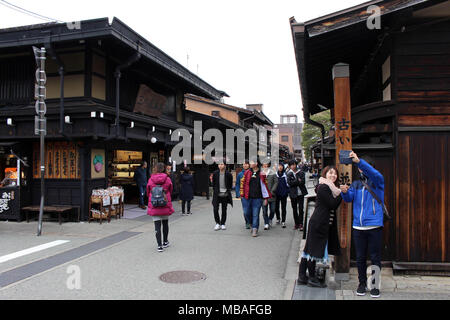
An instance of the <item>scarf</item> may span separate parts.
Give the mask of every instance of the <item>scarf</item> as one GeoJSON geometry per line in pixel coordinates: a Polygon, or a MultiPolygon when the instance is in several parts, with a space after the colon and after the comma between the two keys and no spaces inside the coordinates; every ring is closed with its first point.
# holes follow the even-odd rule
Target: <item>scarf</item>
{"type": "Polygon", "coordinates": [[[321,177],[319,179],[319,184],[325,184],[329,186],[332,192],[334,198],[338,197],[341,193],[341,190],[334,185],[331,181],[325,178],[321,177]]]}

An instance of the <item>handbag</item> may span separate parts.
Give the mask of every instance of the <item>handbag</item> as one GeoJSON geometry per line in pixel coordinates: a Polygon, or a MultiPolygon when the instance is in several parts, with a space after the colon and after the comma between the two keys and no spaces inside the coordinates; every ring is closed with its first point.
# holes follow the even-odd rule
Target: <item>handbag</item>
{"type": "Polygon", "coordinates": [[[380,205],[382,206],[383,210],[384,220],[390,220],[392,219],[384,203],[382,203],[378,196],[377,196],[366,182],[362,180],[360,180],[364,186],[371,194],[380,205]]]}

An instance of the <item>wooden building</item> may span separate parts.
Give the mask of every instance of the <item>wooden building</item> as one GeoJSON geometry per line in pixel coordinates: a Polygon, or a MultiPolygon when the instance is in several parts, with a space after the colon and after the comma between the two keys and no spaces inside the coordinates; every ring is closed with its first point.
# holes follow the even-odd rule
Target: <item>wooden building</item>
{"type": "MultiPolygon", "coordinates": [[[[8,155],[12,152],[28,162],[30,167],[24,169],[21,184],[21,205],[40,203],[39,140],[34,131],[34,87],[36,66],[32,46],[45,47],[47,52],[46,69],[47,78],[46,91],[47,114],[45,193],[45,205],[76,205],[81,207],[81,219],[86,220],[88,213],[88,199],[93,189],[119,185],[125,188],[125,197],[137,196],[137,189],[133,185],[133,171],[143,159],[151,165],[157,162],[169,162],[171,148],[177,143],[171,141],[172,130],[184,128],[192,132],[193,128],[186,124],[184,94],[189,93],[219,101],[226,93],[216,89],[192,73],[116,18],[110,24],[107,18],[93,20],[81,21],[79,26],[54,23],[27,26],[0,30],[0,178],[3,178],[5,166],[10,166],[8,155]]],[[[0,214],[0,218],[11,218],[0,214]]]]}
{"type": "MultiPolygon", "coordinates": [[[[349,64],[350,73],[351,121],[353,148],[359,156],[370,155],[375,161],[375,165],[385,178],[385,203],[393,219],[386,223],[384,230],[383,261],[393,261],[394,268],[410,270],[450,270],[450,76],[450,1],[393,0],[389,1],[372,1],[300,24],[293,18],[290,19],[302,96],[305,122],[311,122],[310,116],[321,111],[323,107],[331,110],[333,123],[345,124],[343,119],[334,119],[334,95],[332,73],[333,66],[339,63],[349,64]],[[380,10],[378,16],[371,10],[370,5],[375,5],[380,10]]],[[[336,138],[332,132],[329,137],[317,146],[316,150],[323,150],[324,165],[334,162],[334,143],[336,138]]],[[[354,169],[353,178],[358,176],[354,169]]]]}

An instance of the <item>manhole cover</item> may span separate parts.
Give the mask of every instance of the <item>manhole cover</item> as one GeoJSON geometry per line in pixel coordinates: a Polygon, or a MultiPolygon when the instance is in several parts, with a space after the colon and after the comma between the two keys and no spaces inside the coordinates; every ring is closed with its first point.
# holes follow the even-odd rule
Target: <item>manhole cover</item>
{"type": "Polygon", "coordinates": [[[171,272],[165,273],[160,276],[160,280],[164,282],[171,283],[187,283],[194,282],[202,280],[206,280],[206,275],[202,273],[194,271],[173,271],[171,272]]]}

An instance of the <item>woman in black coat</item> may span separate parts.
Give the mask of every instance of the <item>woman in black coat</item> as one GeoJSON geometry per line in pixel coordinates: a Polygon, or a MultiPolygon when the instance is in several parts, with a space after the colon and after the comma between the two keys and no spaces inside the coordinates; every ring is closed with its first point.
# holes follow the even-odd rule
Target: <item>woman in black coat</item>
{"type": "Polygon", "coordinates": [[[190,173],[190,171],[189,167],[185,167],[183,172],[180,177],[180,190],[179,197],[181,201],[182,199],[182,215],[186,214],[185,213],[186,201],[187,203],[187,215],[193,214],[191,212],[191,201],[193,200],[194,190],[194,181],[193,177],[190,173]]]}
{"type": "Polygon", "coordinates": [[[316,261],[327,260],[328,253],[336,256],[340,254],[340,249],[337,231],[336,215],[335,212],[342,200],[338,183],[338,172],[336,168],[332,166],[328,166],[323,171],[322,176],[319,180],[319,184],[316,189],[316,204],[314,212],[310,219],[307,231],[307,237],[305,246],[300,263],[299,270],[298,284],[305,284],[316,287],[323,287],[316,277],[315,272],[315,267],[316,261]],[[308,269],[309,277],[306,277],[306,269],[308,269]]]}

